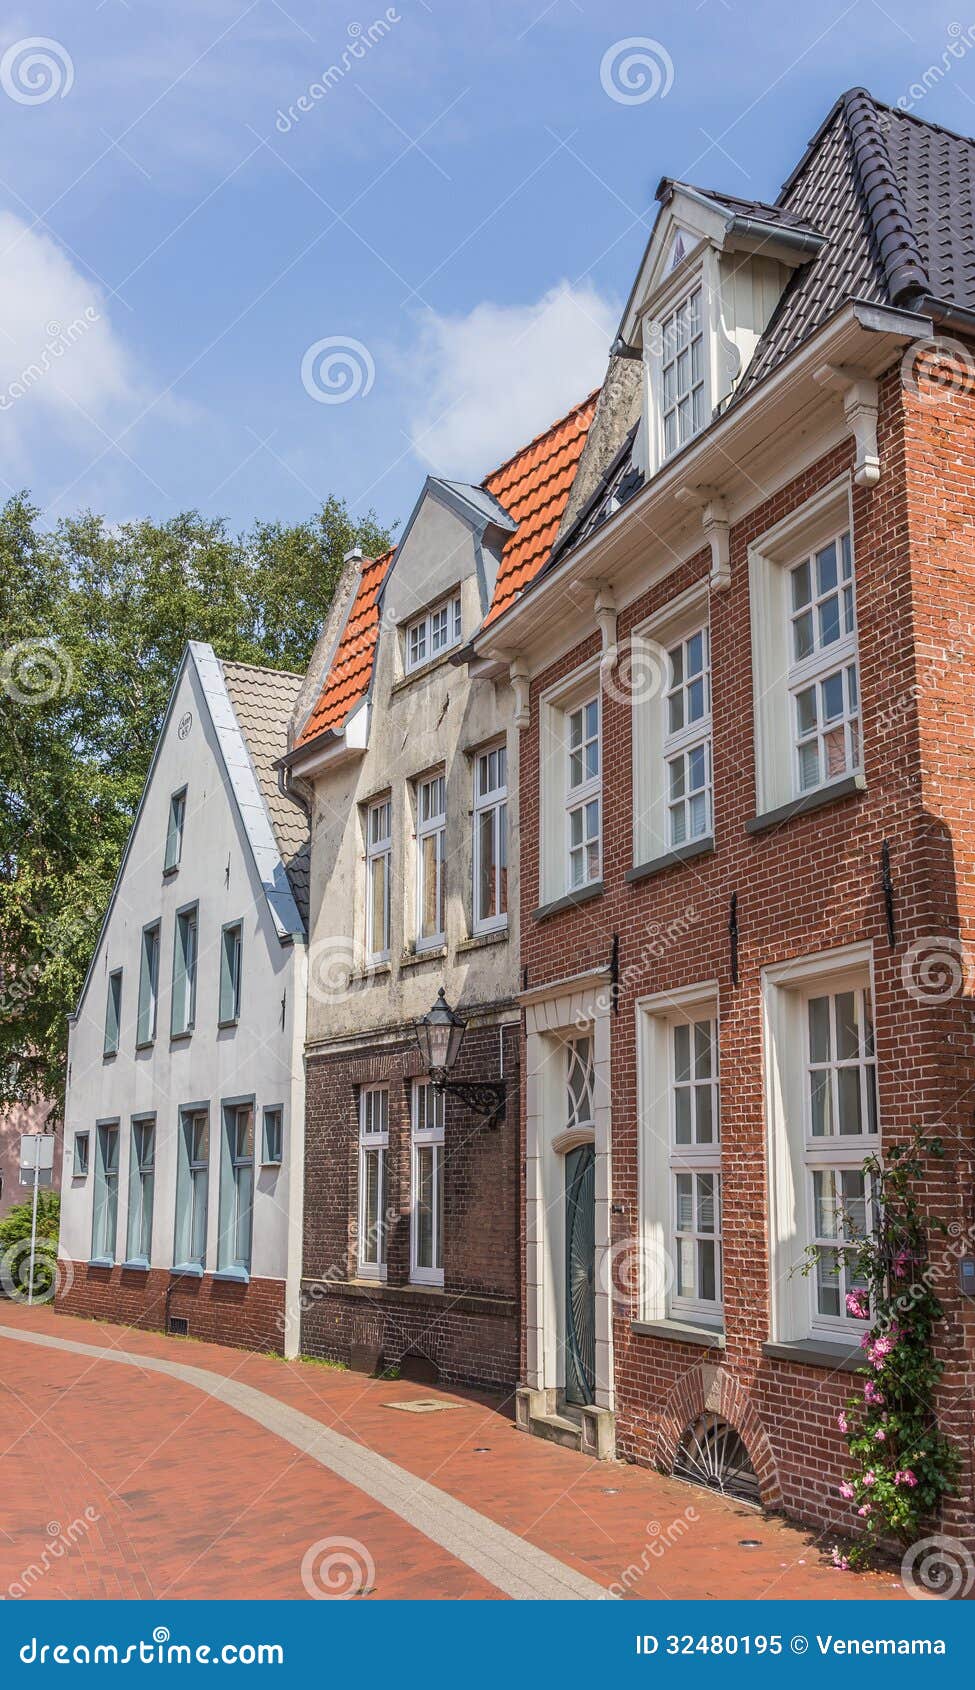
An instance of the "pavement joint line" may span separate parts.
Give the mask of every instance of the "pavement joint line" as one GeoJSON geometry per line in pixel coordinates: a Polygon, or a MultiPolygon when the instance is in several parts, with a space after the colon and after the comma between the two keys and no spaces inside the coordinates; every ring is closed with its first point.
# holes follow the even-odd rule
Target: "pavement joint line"
{"type": "Polygon", "coordinates": [[[609,1590],[439,1488],[258,1388],[203,1368],[115,1348],[108,1351],[70,1339],[0,1325],[0,1338],[156,1372],[190,1385],[254,1421],[371,1498],[515,1600],[613,1600],[609,1590]]]}

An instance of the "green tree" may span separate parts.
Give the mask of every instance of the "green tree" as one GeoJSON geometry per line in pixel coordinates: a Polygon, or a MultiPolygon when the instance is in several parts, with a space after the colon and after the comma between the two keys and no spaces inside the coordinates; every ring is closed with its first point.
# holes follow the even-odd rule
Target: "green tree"
{"type": "Polygon", "coordinates": [[[340,499],[330,497],[315,516],[299,524],[258,523],[246,534],[232,535],[224,521],[186,511],[164,523],[142,521],[114,527],[90,512],[43,531],[38,511],[22,493],[0,510],[0,1104],[49,1097],[59,1106],[65,1085],[66,1015],[74,1007],[139,798],[184,645],[192,638],[209,642],[223,658],[303,671],[338,581],[345,553],[355,546],[374,556],[391,543],[372,513],[355,522],[340,499]]]}
{"type": "MultiPolygon", "coordinates": [[[[30,1248],[32,1209],[32,1198],[13,1206],[0,1223],[0,1291],[15,1301],[26,1300],[30,1286],[30,1248]]],[[[33,1281],[34,1301],[49,1301],[54,1293],[59,1229],[60,1199],[56,1192],[45,1190],[38,1193],[37,1222],[33,1281]]]]}

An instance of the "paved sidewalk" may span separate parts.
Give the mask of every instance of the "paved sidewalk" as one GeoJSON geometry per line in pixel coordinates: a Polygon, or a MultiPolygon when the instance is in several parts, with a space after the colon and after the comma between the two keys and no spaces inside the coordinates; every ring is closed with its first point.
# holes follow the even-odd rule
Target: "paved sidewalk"
{"type": "Polygon", "coordinates": [[[833,1571],[810,1535],[693,1487],[623,1464],[601,1464],[520,1434],[495,1399],[361,1376],[0,1303],[0,1397],[3,1407],[0,1538],[0,1596],[305,1598],[345,1593],[384,1599],[593,1599],[605,1592],[643,1598],[905,1598],[893,1573],[857,1577],[833,1571]],[[436,1412],[405,1412],[390,1405],[421,1400],[453,1405],[436,1412]]]}

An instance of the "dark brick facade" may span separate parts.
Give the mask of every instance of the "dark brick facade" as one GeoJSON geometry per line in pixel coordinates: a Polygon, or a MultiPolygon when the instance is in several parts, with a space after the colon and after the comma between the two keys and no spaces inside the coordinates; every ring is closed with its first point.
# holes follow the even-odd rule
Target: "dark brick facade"
{"type": "Polygon", "coordinates": [[[282,1280],[252,1278],[247,1284],[218,1279],[208,1273],[202,1277],[175,1275],[164,1269],[145,1271],[120,1267],[107,1268],[78,1263],[57,1297],[55,1307],[61,1312],[150,1330],[167,1331],[170,1317],[187,1321],[187,1337],[234,1347],[283,1354],[285,1327],[285,1288],[282,1280]]]}
{"type": "Polygon", "coordinates": [[[374,1048],[347,1053],[309,1054],[307,1064],[302,1352],[348,1362],[356,1344],[380,1349],[383,1367],[399,1366],[454,1382],[511,1390],[517,1380],[521,1250],[518,1152],[519,1026],[511,1020],[504,1028],[476,1021],[469,1026],[455,1078],[484,1081],[500,1077],[502,1038],[508,1097],[505,1119],[498,1127],[487,1126],[453,1097],[446,1098],[444,1153],[444,1287],[410,1285],[410,1081],[423,1072],[412,1029],[374,1048]],[[386,1209],[390,1216],[386,1282],[357,1280],[359,1087],[387,1083],[390,1093],[386,1209]]]}
{"type": "MultiPolygon", "coordinates": [[[[755,509],[732,529],[731,588],[711,591],[715,843],[712,853],[630,884],[623,878],[632,861],[632,711],[616,686],[604,690],[604,892],[585,904],[538,921],[539,693],[599,651],[595,633],[537,679],[521,751],[522,959],[532,989],[609,958],[613,934],[619,934],[620,1012],[613,1020],[612,1179],[614,1241],[634,1238],[638,1223],[636,998],[719,981],[726,1342],[723,1351],[634,1332],[631,1311],[614,1309],[617,1448],[630,1459],[669,1470],[681,1431],[707,1406],[719,1406],[744,1435],[767,1501],[810,1523],[850,1524],[836,1493],[848,1453],[835,1423],[853,1382],[848,1374],[768,1356],[770,1283],[761,989],[762,967],[868,940],[873,943],[882,1135],[889,1144],[921,1125],[943,1135],[948,1158],[924,1198],[950,1229],[948,1241],[933,1244],[938,1289],[947,1314],[937,1338],[945,1369],[938,1407],[962,1457],[961,1493],[946,1506],[944,1529],[972,1537],[975,1304],[958,1296],[956,1255],[975,1252],[975,1144],[972,1123],[975,902],[975,399],[965,382],[939,404],[901,387],[896,367],[882,380],[879,426],[882,479],[875,489],[852,488],[866,789],[757,835],[745,831],[756,809],[748,545],[853,464],[852,446],[839,447],[768,499],[755,488],[755,509]],[[906,989],[911,945],[941,935],[961,956],[962,991],[944,1001],[906,989]],[[897,929],[893,948],[887,938],[879,858],[889,839],[897,929]],[[740,985],[731,981],[728,907],[738,894],[740,985]]],[[[708,572],[711,557],[703,551],[619,615],[620,654],[634,626],[708,572]]]]}

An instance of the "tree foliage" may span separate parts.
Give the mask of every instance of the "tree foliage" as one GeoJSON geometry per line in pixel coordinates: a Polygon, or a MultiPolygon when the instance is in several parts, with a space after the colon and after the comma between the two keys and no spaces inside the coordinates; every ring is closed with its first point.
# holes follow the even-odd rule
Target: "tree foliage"
{"type": "Polygon", "coordinates": [[[74,1007],[139,798],[184,646],[189,639],[208,641],[222,658],[303,671],[336,587],[344,554],[356,544],[373,556],[391,543],[371,512],[358,523],[334,496],[302,524],[263,522],[235,537],[224,522],[187,511],[161,524],[143,520],[114,527],[90,512],[43,530],[37,508],[21,493],[0,510],[0,1103],[63,1098],[67,1013],[74,1007]]]}

